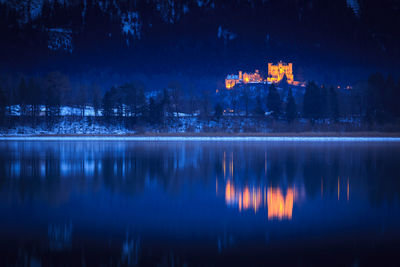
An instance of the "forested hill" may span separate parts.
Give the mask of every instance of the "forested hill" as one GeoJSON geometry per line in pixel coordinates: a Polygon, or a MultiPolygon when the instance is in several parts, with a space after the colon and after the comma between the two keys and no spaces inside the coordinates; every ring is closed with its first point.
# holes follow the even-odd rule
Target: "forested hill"
{"type": "Polygon", "coordinates": [[[353,82],[377,70],[397,74],[396,64],[400,57],[399,46],[400,5],[398,1],[347,0],[224,0],[139,0],[135,1],[121,0],[92,1],[88,0],[0,0],[0,66],[2,71],[29,72],[51,71],[56,69],[73,75],[79,72],[110,71],[128,75],[133,73],[179,77],[195,82],[208,80],[212,83],[222,78],[227,73],[235,72],[239,69],[251,71],[256,68],[266,70],[266,61],[282,60],[294,63],[295,76],[299,80],[315,80],[326,83],[353,82]]]}

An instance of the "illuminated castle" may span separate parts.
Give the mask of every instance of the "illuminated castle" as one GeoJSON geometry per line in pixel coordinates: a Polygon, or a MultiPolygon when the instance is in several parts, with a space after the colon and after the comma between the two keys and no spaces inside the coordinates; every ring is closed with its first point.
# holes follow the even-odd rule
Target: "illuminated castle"
{"type": "Polygon", "coordinates": [[[240,70],[238,75],[234,75],[232,74],[227,76],[225,80],[225,86],[228,90],[233,88],[237,84],[241,84],[256,83],[261,84],[261,83],[265,84],[266,83],[270,84],[274,83],[278,83],[282,80],[285,75],[289,84],[296,86],[304,86],[305,84],[301,82],[294,81],[293,68],[293,64],[291,63],[286,64],[281,61],[276,65],[271,64],[273,63],[268,63],[268,76],[266,80],[261,77],[259,71],[257,70],[253,73],[243,73],[240,70]]]}
{"type": "Polygon", "coordinates": [[[273,65],[272,63],[268,63],[268,75],[267,82],[270,83],[277,83],[283,79],[284,75],[286,75],[288,84],[292,84],[294,80],[293,76],[292,63],[287,64],[280,61],[277,65],[273,65]]]}
{"type": "Polygon", "coordinates": [[[244,84],[251,83],[263,83],[264,81],[261,77],[259,71],[260,70],[255,70],[255,73],[243,73],[240,70],[238,75],[228,75],[226,79],[225,80],[225,85],[227,89],[231,89],[232,88],[238,83],[246,83],[244,84]]]}

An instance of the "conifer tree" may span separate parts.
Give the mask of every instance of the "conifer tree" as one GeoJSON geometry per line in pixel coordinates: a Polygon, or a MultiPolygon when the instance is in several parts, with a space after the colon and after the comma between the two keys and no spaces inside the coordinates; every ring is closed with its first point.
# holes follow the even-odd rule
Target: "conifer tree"
{"type": "MultiPolygon", "coordinates": [[[[393,96],[393,101],[398,101],[399,98],[400,100],[400,78],[395,88],[395,92],[393,96]]],[[[394,111],[393,109],[395,116],[395,117],[399,118],[400,116],[400,105],[396,103],[394,106],[394,111]]]]}
{"type": "Polygon", "coordinates": [[[164,89],[163,92],[162,99],[160,105],[161,103],[162,114],[163,118],[167,117],[169,115],[170,111],[170,106],[171,100],[170,102],[170,97],[169,93],[167,89],[164,89]]]}
{"type": "Polygon", "coordinates": [[[271,111],[274,118],[274,119],[278,119],[280,114],[280,110],[281,102],[280,96],[274,84],[271,84],[269,88],[269,91],[267,97],[267,107],[269,111],[271,111]]]}
{"type": "Polygon", "coordinates": [[[157,103],[155,99],[152,97],[150,97],[149,102],[147,109],[147,121],[151,124],[157,124],[161,122],[163,110],[162,112],[162,103],[157,103]]]}
{"type": "Polygon", "coordinates": [[[102,106],[103,110],[102,114],[106,121],[109,121],[110,119],[110,117],[112,117],[114,113],[113,109],[113,105],[111,92],[109,89],[104,95],[102,102],[102,106]]]}
{"type": "Polygon", "coordinates": [[[392,76],[390,75],[389,75],[385,83],[383,95],[383,105],[385,110],[385,114],[388,119],[391,119],[396,117],[396,111],[398,104],[398,97],[395,97],[399,95],[396,89],[395,82],[392,76]]]}
{"type": "Polygon", "coordinates": [[[318,86],[313,82],[309,82],[306,87],[303,102],[303,114],[304,118],[309,119],[313,124],[315,120],[316,120],[320,118],[320,112],[321,114],[320,105],[320,101],[319,97],[320,95],[318,86]]]}
{"type": "Polygon", "coordinates": [[[81,111],[81,116],[82,118],[86,116],[85,115],[86,105],[88,104],[89,94],[89,89],[87,85],[82,85],[79,87],[79,91],[77,93],[75,100],[77,102],[78,106],[81,111]]]}
{"type": "Polygon", "coordinates": [[[337,94],[336,90],[332,87],[330,87],[329,92],[329,115],[331,119],[335,122],[337,122],[339,118],[339,108],[337,94]]]}
{"type": "Polygon", "coordinates": [[[327,119],[329,115],[328,102],[328,95],[327,88],[324,86],[319,87],[318,85],[317,97],[318,109],[318,118],[323,119],[327,119]]]}
{"type": "Polygon", "coordinates": [[[58,72],[52,72],[47,75],[44,84],[45,103],[46,113],[46,118],[49,126],[51,126],[60,115],[61,107],[62,104],[67,104],[69,100],[70,86],[68,77],[58,72]]]}
{"type": "Polygon", "coordinates": [[[261,96],[258,95],[256,99],[256,104],[254,112],[255,116],[260,117],[264,116],[265,112],[262,105],[261,96]]]}
{"type": "Polygon", "coordinates": [[[26,107],[28,103],[28,87],[27,85],[24,77],[21,77],[20,84],[19,82],[17,97],[18,95],[18,103],[20,107],[20,116],[25,116],[26,114],[26,107]]]}
{"type": "Polygon", "coordinates": [[[96,116],[98,116],[99,112],[100,108],[101,110],[102,98],[102,93],[100,89],[97,85],[93,85],[93,91],[92,102],[95,115],[96,116]]]}
{"type": "Polygon", "coordinates": [[[287,100],[286,110],[285,115],[286,115],[286,119],[290,124],[297,116],[297,112],[295,100],[292,93],[292,89],[290,88],[289,88],[287,100]]]}
{"type": "Polygon", "coordinates": [[[367,109],[366,117],[367,121],[371,122],[375,120],[382,122],[383,116],[384,105],[383,100],[385,81],[383,75],[379,73],[371,75],[368,80],[366,91],[367,109]]]}
{"type": "Polygon", "coordinates": [[[142,115],[145,104],[145,99],[144,90],[142,86],[139,85],[141,84],[135,83],[129,83],[122,86],[121,89],[122,90],[124,95],[125,95],[124,100],[123,99],[125,105],[129,108],[129,113],[135,117],[136,119],[141,113],[142,115]]]}
{"type": "Polygon", "coordinates": [[[5,117],[6,113],[7,101],[6,96],[2,88],[0,86],[0,127],[3,127],[5,124],[5,117]]]}
{"type": "Polygon", "coordinates": [[[42,100],[43,96],[42,87],[39,82],[38,79],[33,79],[32,77],[29,82],[29,92],[31,108],[31,115],[35,121],[32,123],[36,123],[36,119],[40,114],[40,105],[42,104],[42,100]]]}
{"type": "Polygon", "coordinates": [[[282,97],[283,97],[288,94],[288,91],[290,87],[288,83],[288,80],[286,74],[284,74],[282,78],[277,85],[277,87],[281,88],[282,92],[282,97]]]}
{"type": "Polygon", "coordinates": [[[222,117],[223,113],[223,108],[221,104],[219,103],[217,103],[214,108],[214,116],[216,119],[220,119],[222,117]]]}
{"type": "Polygon", "coordinates": [[[245,109],[245,116],[248,117],[249,111],[250,96],[250,91],[248,86],[244,86],[241,88],[240,97],[242,102],[243,102],[245,109]]]}

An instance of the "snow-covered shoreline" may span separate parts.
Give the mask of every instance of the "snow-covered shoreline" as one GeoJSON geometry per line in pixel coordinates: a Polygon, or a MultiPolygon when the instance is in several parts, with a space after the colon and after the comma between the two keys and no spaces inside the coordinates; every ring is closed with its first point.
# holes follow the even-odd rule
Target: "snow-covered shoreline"
{"type": "Polygon", "coordinates": [[[151,141],[149,142],[158,141],[211,141],[224,142],[229,141],[252,142],[256,141],[279,142],[400,142],[400,137],[340,137],[318,136],[239,136],[0,136],[0,141],[151,141]]]}

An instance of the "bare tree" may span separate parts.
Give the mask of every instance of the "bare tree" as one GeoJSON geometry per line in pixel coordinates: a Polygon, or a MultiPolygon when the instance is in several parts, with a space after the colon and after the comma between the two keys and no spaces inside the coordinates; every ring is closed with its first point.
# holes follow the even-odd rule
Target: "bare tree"
{"type": "Polygon", "coordinates": [[[173,81],[169,83],[168,87],[170,91],[173,109],[174,109],[174,112],[177,118],[179,118],[179,112],[181,107],[182,99],[182,87],[180,83],[176,81],[173,81]]]}
{"type": "Polygon", "coordinates": [[[27,115],[27,107],[29,99],[28,92],[28,87],[24,76],[23,75],[20,79],[20,81],[18,87],[17,100],[17,104],[19,104],[20,110],[20,116],[21,118],[27,115]]]}
{"type": "Polygon", "coordinates": [[[188,108],[189,106],[189,112],[191,115],[193,117],[195,113],[198,109],[198,98],[192,90],[189,95],[188,108]]]}
{"type": "Polygon", "coordinates": [[[211,104],[210,93],[208,90],[204,90],[203,92],[202,99],[201,104],[202,102],[202,107],[201,114],[200,114],[202,118],[207,119],[207,121],[209,121],[210,113],[212,109],[211,104]]]}
{"type": "Polygon", "coordinates": [[[50,127],[54,123],[56,119],[60,114],[61,105],[68,102],[68,96],[70,95],[71,89],[70,85],[69,78],[59,72],[50,72],[46,77],[44,83],[45,103],[46,117],[50,127]]]}
{"type": "Polygon", "coordinates": [[[129,107],[129,112],[132,117],[132,115],[136,118],[140,115],[142,115],[145,104],[144,86],[141,86],[141,84],[136,82],[137,83],[132,83],[126,84],[121,87],[122,92],[125,96],[124,101],[125,101],[125,105],[129,107]]]}
{"type": "Polygon", "coordinates": [[[76,96],[76,100],[79,108],[81,111],[81,117],[85,117],[85,113],[86,107],[88,103],[88,94],[89,94],[87,85],[82,85],[80,86],[76,96]]]}
{"type": "Polygon", "coordinates": [[[92,103],[94,111],[94,115],[97,116],[99,115],[99,110],[101,109],[102,101],[102,92],[100,88],[95,84],[93,84],[92,87],[93,92],[92,95],[92,103]]]}

